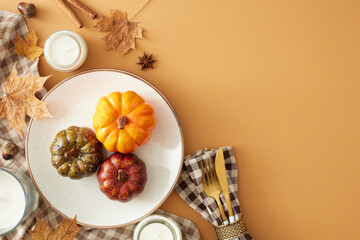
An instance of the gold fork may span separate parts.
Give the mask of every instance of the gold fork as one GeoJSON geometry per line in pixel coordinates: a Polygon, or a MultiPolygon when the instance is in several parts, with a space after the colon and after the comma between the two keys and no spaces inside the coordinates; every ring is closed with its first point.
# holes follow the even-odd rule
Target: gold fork
{"type": "Polygon", "coordinates": [[[220,201],[220,193],[222,192],[214,167],[214,162],[212,158],[211,157],[208,164],[206,160],[202,161],[201,160],[202,181],[204,190],[206,195],[215,199],[219,208],[223,221],[227,221],[226,214],[225,216],[224,210],[220,201]]]}

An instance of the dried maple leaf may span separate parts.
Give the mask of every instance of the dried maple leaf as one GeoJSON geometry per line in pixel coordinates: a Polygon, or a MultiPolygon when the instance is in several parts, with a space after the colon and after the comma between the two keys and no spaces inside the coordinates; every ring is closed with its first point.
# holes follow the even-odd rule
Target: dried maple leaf
{"type": "Polygon", "coordinates": [[[48,110],[44,101],[40,101],[35,97],[35,93],[40,90],[41,90],[44,83],[50,76],[44,77],[35,77],[29,74],[20,79],[17,75],[16,64],[15,64],[13,69],[7,80],[6,84],[3,87],[3,91],[4,95],[0,99],[0,118],[7,118],[9,122],[9,128],[15,129],[20,135],[23,138],[24,133],[23,133],[26,126],[25,120],[25,116],[27,115],[34,119],[52,116],[51,115],[48,110]]]}
{"type": "Polygon", "coordinates": [[[52,231],[47,223],[43,221],[37,216],[36,217],[36,224],[34,230],[30,230],[29,232],[33,240],[73,240],[81,229],[76,223],[76,215],[74,219],[70,220],[64,219],[55,231],[53,233],[52,231]]]}
{"type": "Polygon", "coordinates": [[[42,221],[36,214],[36,224],[34,230],[30,230],[29,232],[33,240],[39,240],[48,239],[50,235],[52,232],[47,222],[42,221]]]}
{"type": "Polygon", "coordinates": [[[106,49],[109,50],[118,48],[122,54],[126,53],[131,49],[135,49],[135,38],[142,38],[142,33],[143,29],[137,26],[138,24],[137,22],[133,22],[129,21],[126,12],[124,13],[119,10],[110,10],[110,17],[105,16],[99,21],[97,23],[95,27],[101,32],[111,32],[104,37],[106,49]]]}
{"type": "Polygon", "coordinates": [[[38,37],[37,37],[35,32],[33,31],[29,33],[28,33],[25,39],[24,39],[17,35],[13,43],[15,47],[14,52],[20,56],[26,56],[29,60],[33,61],[38,57],[44,52],[43,48],[37,46],[38,37]]]}

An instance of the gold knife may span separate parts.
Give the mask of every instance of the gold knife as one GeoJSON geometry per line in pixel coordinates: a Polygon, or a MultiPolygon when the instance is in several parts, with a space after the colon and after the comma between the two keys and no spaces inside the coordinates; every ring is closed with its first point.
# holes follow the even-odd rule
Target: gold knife
{"type": "Polygon", "coordinates": [[[226,171],[224,157],[222,148],[220,148],[217,153],[216,155],[215,162],[215,167],[216,173],[218,177],[220,184],[222,190],[226,201],[227,209],[228,207],[229,218],[230,222],[233,222],[235,220],[231,203],[231,199],[230,198],[226,171]]]}

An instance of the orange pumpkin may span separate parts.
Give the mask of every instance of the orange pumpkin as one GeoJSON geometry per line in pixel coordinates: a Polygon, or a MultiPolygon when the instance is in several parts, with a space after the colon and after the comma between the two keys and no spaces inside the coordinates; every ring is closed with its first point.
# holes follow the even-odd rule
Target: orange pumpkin
{"type": "Polygon", "coordinates": [[[112,152],[129,153],[133,152],[141,145],[143,145],[150,140],[153,130],[156,124],[156,120],[153,108],[143,100],[143,98],[133,91],[127,91],[123,93],[117,92],[112,92],[107,96],[100,98],[96,107],[96,111],[93,117],[93,126],[96,131],[96,137],[104,146],[107,150],[112,152]]]}

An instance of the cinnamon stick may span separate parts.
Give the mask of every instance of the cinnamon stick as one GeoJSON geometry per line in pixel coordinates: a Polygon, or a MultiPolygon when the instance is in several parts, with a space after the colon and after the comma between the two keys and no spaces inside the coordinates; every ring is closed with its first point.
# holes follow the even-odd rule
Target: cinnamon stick
{"type": "Polygon", "coordinates": [[[60,7],[70,18],[79,28],[83,27],[83,25],[81,21],[79,20],[75,14],[71,9],[64,1],[65,0],[55,0],[60,7]]]}
{"type": "Polygon", "coordinates": [[[97,14],[97,13],[90,9],[85,5],[79,1],[77,0],[68,0],[69,3],[73,5],[73,6],[77,8],[82,12],[86,14],[92,19],[96,18],[97,14]]]}

